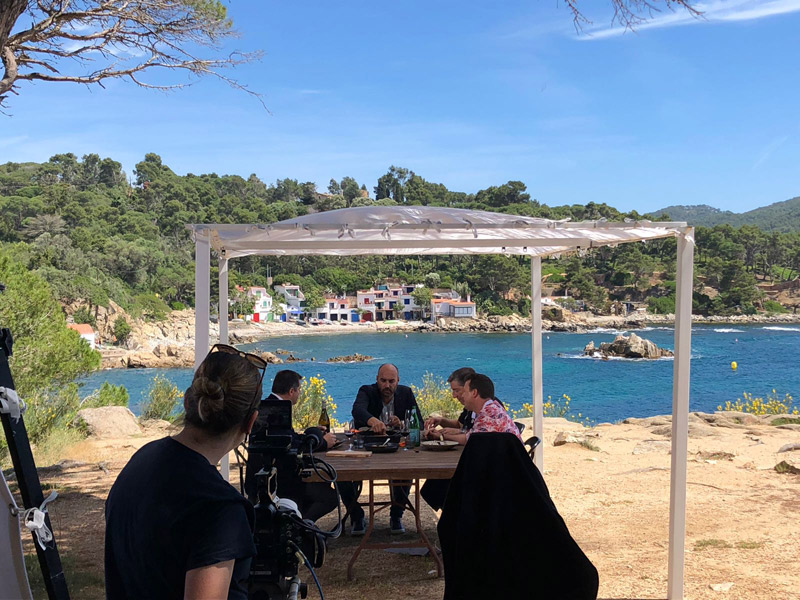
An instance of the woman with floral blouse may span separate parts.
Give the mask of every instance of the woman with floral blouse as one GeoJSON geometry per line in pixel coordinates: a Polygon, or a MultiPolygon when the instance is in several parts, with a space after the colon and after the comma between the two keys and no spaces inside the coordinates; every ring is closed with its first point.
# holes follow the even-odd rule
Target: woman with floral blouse
{"type": "Polygon", "coordinates": [[[512,433],[522,441],[518,428],[501,403],[494,395],[494,384],[488,376],[481,374],[475,373],[466,376],[462,396],[462,401],[467,409],[477,414],[471,429],[466,434],[468,439],[472,434],[488,432],[499,432],[512,433]]]}

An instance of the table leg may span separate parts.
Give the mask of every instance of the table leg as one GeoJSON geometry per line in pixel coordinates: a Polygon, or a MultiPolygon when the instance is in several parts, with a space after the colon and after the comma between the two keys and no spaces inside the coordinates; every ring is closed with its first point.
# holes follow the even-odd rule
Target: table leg
{"type": "MultiPolygon", "coordinates": [[[[347,573],[348,582],[354,580],[353,568],[356,561],[363,549],[408,548],[426,547],[429,553],[436,563],[438,577],[442,577],[444,573],[443,561],[435,545],[430,542],[423,529],[421,520],[420,489],[420,479],[413,479],[412,484],[414,488],[415,501],[413,506],[410,505],[410,500],[406,499],[406,503],[415,516],[415,523],[422,545],[417,542],[368,544],[374,528],[375,520],[375,502],[374,481],[369,479],[369,522],[363,539],[355,551],[348,564],[347,573]]],[[[391,497],[391,482],[389,484],[391,497]]],[[[382,510],[387,507],[383,506],[382,510]]]]}
{"type": "Polygon", "coordinates": [[[347,574],[348,581],[352,581],[354,577],[353,572],[353,568],[354,564],[362,550],[367,546],[373,530],[375,521],[374,488],[374,484],[373,480],[369,480],[369,522],[364,537],[348,563],[347,574]]]}
{"type": "Polygon", "coordinates": [[[420,507],[420,481],[418,478],[414,480],[414,487],[415,501],[414,505],[415,523],[420,537],[427,548],[432,558],[436,561],[438,577],[442,577],[444,572],[442,558],[434,545],[430,542],[423,529],[420,516],[421,512],[420,507]]]}

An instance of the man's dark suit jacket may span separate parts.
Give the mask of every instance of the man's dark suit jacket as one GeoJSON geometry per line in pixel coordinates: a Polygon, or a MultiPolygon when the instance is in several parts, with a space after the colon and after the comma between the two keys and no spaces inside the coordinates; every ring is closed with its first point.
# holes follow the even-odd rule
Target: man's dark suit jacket
{"type": "MultiPolygon", "coordinates": [[[[356,428],[366,426],[368,420],[372,417],[380,418],[383,407],[383,399],[377,384],[360,386],[352,411],[356,428]]],[[[417,405],[413,392],[408,386],[398,385],[394,395],[394,414],[402,420],[406,414],[408,410],[416,410],[420,425],[422,425],[422,416],[417,405]]]]}
{"type": "Polygon", "coordinates": [[[542,475],[532,462],[519,439],[511,433],[473,433],[466,444],[452,480],[437,528],[444,562],[445,582],[444,600],[482,600],[488,598],[501,598],[555,600],[595,600],[598,592],[598,572],[574,540],[551,498],[542,475]]]}

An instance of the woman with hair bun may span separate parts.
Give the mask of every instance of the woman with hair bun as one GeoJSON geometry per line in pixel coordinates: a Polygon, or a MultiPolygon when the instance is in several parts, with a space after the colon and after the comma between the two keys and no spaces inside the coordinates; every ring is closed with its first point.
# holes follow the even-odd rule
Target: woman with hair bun
{"type": "Polygon", "coordinates": [[[242,442],[256,421],[265,362],[257,356],[241,352],[230,346],[217,344],[198,368],[184,396],[184,427],[179,433],[147,444],[134,454],[113,485],[106,502],[105,574],[107,598],[176,599],[246,599],[250,561],[256,552],[252,536],[253,506],[222,478],[216,466],[223,456],[242,442]]]}

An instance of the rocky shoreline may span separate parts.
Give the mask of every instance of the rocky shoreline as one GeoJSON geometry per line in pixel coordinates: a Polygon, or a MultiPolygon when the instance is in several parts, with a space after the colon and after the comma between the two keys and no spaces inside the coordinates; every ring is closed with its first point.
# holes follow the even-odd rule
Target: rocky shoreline
{"type": "MultiPolygon", "coordinates": [[[[528,333],[531,329],[531,319],[516,315],[471,319],[439,318],[436,323],[405,322],[389,324],[381,323],[367,323],[339,325],[298,326],[290,323],[251,323],[233,322],[229,324],[229,343],[238,345],[268,340],[274,337],[293,335],[330,335],[346,333],[418,332],[441,333],[528,333]]],[[[162,322],[133,322],[131,337],[125,346],[104,346],[100,350],[103,357],[102,368],[190,368],[194,362],[194,312],[190,310],[174,311],[162,322]]],[[[590,333],[599,330],[623,331],[658,326],[670,326],[674,324],[674,315],[635,314],[627,317],[615,316],[597,316],[590,313],[575,313],[549,309],[543,316],[542,327],[544,331],[590,333]]],[[[800,315],[751,315],[753,316],[713,317],[693,316],[694,324],[738,325],[761,324],[800,324],[800,315]]],[[[98,328],[103,338],[108,339],[107,331],[113,328],[114,318],[108,318],[98,328]]],[[[219,338],[218,324],[210,323],[210,343],[216,343],[219,338]]],[[[284,362],[293,362],[298,359],[287,358],[284,362]]]]}

